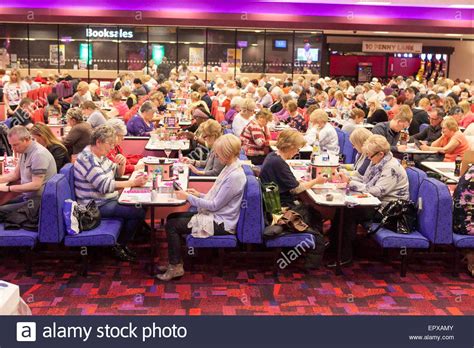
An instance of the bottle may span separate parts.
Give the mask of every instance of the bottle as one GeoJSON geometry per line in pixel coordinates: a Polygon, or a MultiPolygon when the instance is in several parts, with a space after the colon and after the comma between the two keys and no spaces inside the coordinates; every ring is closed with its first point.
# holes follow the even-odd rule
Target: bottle
{"type": "Polygon", "coordinates": [[[455,165],[454,174],[456,176],[460,176],[461,168],[462,158],[459,156],[457,156],[455,161],[455,165]]]}
{"type": "Polygon", "coordinates": [[[325,148],[322,153],[321,160],[323,162],[329,162],[330,158],[329,154],[325,148]]]}

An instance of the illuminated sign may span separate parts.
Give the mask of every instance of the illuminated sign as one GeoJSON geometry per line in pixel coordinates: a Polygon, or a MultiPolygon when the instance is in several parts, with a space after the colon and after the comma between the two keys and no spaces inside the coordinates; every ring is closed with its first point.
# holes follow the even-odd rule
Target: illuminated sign
{"type": "Polygon", "coordinates": [[[117,39],[132,39],[134,36],[134,32],[131,30],[125,30],[121,28],[117,30],[117,29],[102,28],[98,29],[91,28],[87,28],[86,31],[86,37],[94,39],[94,38],[117,39]]]}

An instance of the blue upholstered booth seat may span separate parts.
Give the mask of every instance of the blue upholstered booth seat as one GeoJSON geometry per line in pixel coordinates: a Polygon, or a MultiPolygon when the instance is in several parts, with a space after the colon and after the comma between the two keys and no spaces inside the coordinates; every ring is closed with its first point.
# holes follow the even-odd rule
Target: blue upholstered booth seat
{"type": "Polygon", "coordinates": [[[301,245],[305,247],[305,251],[308,246],[310,247],[314,246],[315,240],[313,235],[309,233],[293,233],[274,238],[270,238],[265,240],[265,246],[271,248],[282,248],[289,247],[287,248],[298,246],[296,245],[301,245]],[[303,244],[307,242],[307,245],[303,244]]]}
{"type": "Polygon", "coordinates": [[[474,236],[472,235],[467,235],[453,234],[453,243],[455,247],[460,248],[474,248],[474,236]]]}
{"type": "Polygon", "coordinates": [[[117,244],[117,240],[122,226],[122,221],[120,220],[102,219],[100,225],[96,228],[92,230],[88,231],[84,231],[79,234],[74,236],[70,235],[65,236],[64,240],[64,244],[69,247],[96,246],[113,246],[117,244]]]}
{"type": "Polygon", "coordinates": [[[38,238],[38,233],[21,229],[17,230],[4,230],[4,224],[0,224],[0,247],[28,247],[32,248],[36,245],[38,238]]]}
{"type": "Polygon", "coordinates": [[[234,235],[214,236],[207,238],[196,238],[188,234],[186,241],[188,247],[199,248],[235,248],[237,245],[237,239],[234,235]]]}
{"type": "Polygon", "coordinates": [[[422,181],[427,178],[427,174],[419,169],[411,167],[410,167],[406,169],[406,170],[409,182],[409,190],[410,200],[411,200],[416,204],[418,203],[419,191],[422,181]]]}
{"type": "Polygon", "coordinates": [[[430,244],[428,239],[422,235],[417,231],[415,231],[409,234],[400,234],[384,228],[382,228],[375,234],[374,238],[381,247],[386,248],[397,248],[420,249],[428,249],[430,244]]]}

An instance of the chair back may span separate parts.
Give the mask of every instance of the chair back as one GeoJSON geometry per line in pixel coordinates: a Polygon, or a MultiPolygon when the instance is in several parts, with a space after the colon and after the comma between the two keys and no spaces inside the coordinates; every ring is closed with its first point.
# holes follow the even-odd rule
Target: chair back
{"type": "Polygon", "coordinates": [[[76,200],[75,192],[74,175],[74,166],[72,163],[68,163],[60,169],[60,174],[63,174],[66,178],[70,188],[71,194],[71,199],[76,200]]]}
{"type": "Polygon", "coordinates": [[[40,217],[39,232],[38,236],[40,243],[61,243],[65,235],[65,227],[63,213],[63,205],[65,200],[72,198],[71,191],[67,178],[62,174],[56,174],[46,183],[42,198],[40,217]]]}
{"type": "Polygon", "coordinates": [[[344,137],[344,143],[343,147],[340,148],[341,152],[344,156],[344,163],[347,164],[351,164],[355,163],[355,159],[357,152],[350,141],[350,137],[348,133],[341,131],[343,133],[344,137]]]}
{"type": "Polygon", "coordinates": [[[345,132],[344,132],[340,129],[338,127],[334,127],[336,131],[338,137],[338,141],[339,147],[341,150],[341,152],[343,148],[344,149],[346,137],[345,139],[345,132]]]}
{"type": "Polygon", "coordinates": [[[417,204],[418,204],[419,192],[420,187],[423,180],[427,178],[427,174],[423,171],[417,168],[412,167],[408,167],[406,170],[408,178],[409,184],[409,188],[410,200],[411,200],[417,204]]]}
{"type": "Polygon", "coordinates": [[[256,177],[252,175],[246,175],[247,180],[244,191],[237,228],[237,238],[241,243],[260,244],[263,242],[263,232],[264,226],[262,202],[262,198],[260,185],[256,177]]]}
{"type": "Polygon", "coordinates": [[[453,231],[452,224],[452,215],[453,201],[447,186],[439,181],[431,178],[425,178],[421,184],[419,191],[420,203],[418,215],[418,231],[429,240],[432,244],[451,244],[453,231]]]}

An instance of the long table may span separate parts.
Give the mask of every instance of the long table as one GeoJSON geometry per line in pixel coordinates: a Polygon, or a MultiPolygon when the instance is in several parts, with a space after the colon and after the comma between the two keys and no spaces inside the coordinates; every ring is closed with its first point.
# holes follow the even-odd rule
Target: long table
{"type": "Polygon", "coordinates": [[[423,161],[425,162],[421,162],[421,165],[426,168],[439,174],[456,183],[458,183],[460,178],[459,176],[455,176],[454,173],[455,167],[455,163],[453,162],[435,162],[423,161]]]}

